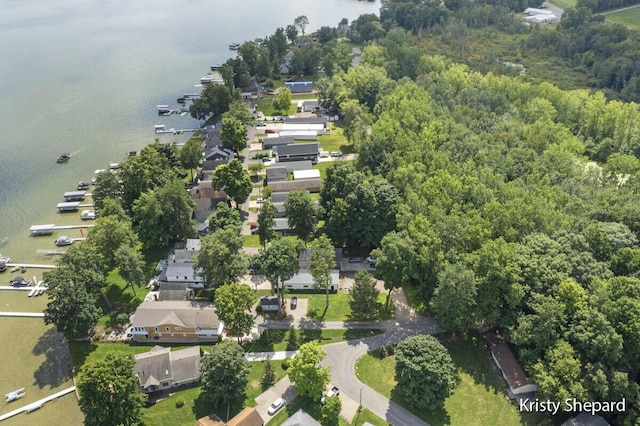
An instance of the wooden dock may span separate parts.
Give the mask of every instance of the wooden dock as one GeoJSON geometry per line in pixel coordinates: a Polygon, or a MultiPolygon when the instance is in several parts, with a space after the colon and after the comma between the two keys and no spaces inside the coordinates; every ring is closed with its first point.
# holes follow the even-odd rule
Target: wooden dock
{"type": "Polygon", "coordinates": [[[35,410],[41,408],[43,404],[49,402],[67,394],[75,391],[76,387],[72,386],[68,388],[44,398],[29,404],[5,414],[0,416],[0,421],[2,421],[21,413],[26,412],[30,412],[35,410]]]}
{"type": "Polygon", "coordinates": [[[94,227],[96,225],[90,224],[83,224],[79,225],[64,225],[54,226],[53,230],[59,230],[78,229],[82,229],[94,227]]]}

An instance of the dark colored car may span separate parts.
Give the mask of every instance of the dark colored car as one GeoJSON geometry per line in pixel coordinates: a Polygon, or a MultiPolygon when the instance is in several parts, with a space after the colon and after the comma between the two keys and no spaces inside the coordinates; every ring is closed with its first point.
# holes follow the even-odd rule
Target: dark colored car
{"type": "Polygon", "coordinates": [[[290,301],[290,306],[292,310],[296,309],[297,307],[297,297],[293,296],[290,301]]]}

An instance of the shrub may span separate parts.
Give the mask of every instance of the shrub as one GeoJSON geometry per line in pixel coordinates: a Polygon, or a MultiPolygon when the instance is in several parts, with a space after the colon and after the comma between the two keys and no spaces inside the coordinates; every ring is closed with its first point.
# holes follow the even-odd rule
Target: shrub
{"type": "Polygon", "coordinates": [[[175,405],[177,409],[178,408],[182,408],[185,404],[185,401],[184,400],[180,400],[178,401],[177,401],[175,405]]]}
{"type": "Polygon", "coordinates": [[[284,359],[282,362],[282,369],[286,371],[289,367],[290,362],[289,359],[284,359]]]}

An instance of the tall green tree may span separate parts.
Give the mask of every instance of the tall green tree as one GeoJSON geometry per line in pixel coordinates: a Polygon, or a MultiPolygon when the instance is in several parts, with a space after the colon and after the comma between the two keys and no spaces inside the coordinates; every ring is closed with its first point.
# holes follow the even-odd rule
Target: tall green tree
{"type": "Polygon", "coordinates": [[[189,193],[185,191],[184,186],[179,180],[174,180],[162,186],[142,194],[140,198],[133,203],[133,217],[134,227],[145,247],[163,247],[178,241],[182,241],[187,238],[194,238],[195,230],[191,217],[193,208],[195,204],[189,193]]]}
{"type": "Polygon", "coordinates": [[[239,232],[239,228],[233,227],[227,227],[219,229],[201,239],[201,249],[197,256],[195,267],[201,269],[203,277],[208,287],[218,288],[224,284],[237,283],[239,278],[246,272],[246,263],[242,251],[242,237],[239,232]]]}
{"type": "Polygon", "coordinates": [[[226,202],[219,202],[216,206],[214,213],[209,218],[209,227],[210,231],[214,231],[228,227],[233,227],[238,228],[242,226],[242,223],[239,212],[235,209],[230,208],[226,202]]]}
{"type": "Polygon", "coordinates": [[[252,119],[251,113],[246,105],[243,101],[239,100],[234,100],[229,106],[229,110],[223,114],[223,118],[228,117],[234,118],[240,121],[245,125],[249,123],[252,119]]]}
{"type": "Polygon", "coordinates": [[[223,117],[220,134],[220,138],[224,146],[231,149],[237,153],[247,147],[247,129],[241,120],[233,117],[223,117]]]}
{"type": "Polygon", "coordinates": [[[80,396],[79,406],[85,415],[84,424],[88,426],[137,425],[143,424],[143,418],[142,409],[146,400],[146,396],[138,390],[138,379],[132,372],[135,362],[133,356],[110,352],[104,359],[98,360],[83,366],[78,383],[78,389],[80,396]]]}
{"type": "Polygon", "coordinates": [[[144,269],[146,265],[145,264],[144,258],[138,247],[134,247],[125,245],[121,245],[115,252],[115,261],[118,266],[118,271],[120,275],[131,288],[135,297],[136,293],[136,287],[144,283],[145,275],[144,269]]]}
{"type": "Polygon", "coordinates": [[[376,260],[376,277],[384,281],[384,288],[388,290],[387,303],[388,307],[391,293],[394,288],[399,288],[411,283],[414,272],[415,261],[413,260],[415,256],[414,246],[412,241],[406,233],[400,233],[392,232],[383,237],[380,247],[372,251],[372,255],[376,260]]]}
{"type": "Polygon", "coordinates": [[[328,426],[335,425],[339,425],[339,417],[342,407],[340,398],[337,396],[333,396],[325,399],[325,404],[321,407],[322,424],[328,426]]]}
{"type": "Polygon", "coordinates": [[[195,100],[190,107],[190,113],[192,117],[199,120],[203,120],[210,116],[216,121],[226,112],[229,110],[229,107],[232,102],[239,99],[239,94],[229,89],[226,85],[209,84],[205,85],[200,98],[195,100]]]}
{"type": "Polygon", "coordinates": [[[435,316],[439,320],[442,327],[445,331],[456,333],[463,333],[475,327],[475,303],[477,292],[475,278],[473,271],[467,269],[461,264],[450,264],[446,263],[439,276],[438,284],[431,302],[435,316]]]}
{"type": "Polygon", "coordinates": [[[140,243],[137,234],[133,231],[131,221],[129,220],[123,220],[119,217],[114,215],[100,216],[96,221],[95,225],[90,231],[84,244],[93,246],[97,252],[102,254],[103,261],[101,265],[103,271],[105,275],[119,265],[116,257],[116,253],[119,248],[123,246],[139,249],[140,243]]]}
{"type": "Polygon", "coordinates": [[[275,110],[282,112],[287,115],[289,110],[291,106],[291,91],[287,88],[283,88],[285,89],[280,89],[276,96],[274,97],[273,102],[273,106],[275,110]]]}
{"type": "Polygon", "coordinates": [[[446,398],[452,394],[456,384],[456,368],[446,348],[432,336],[421,335],[410,337],[398,344],[396,355],[395,377],[398,384],[397,388],[405,400],[414,407],[421,408],[435,408],[442,407],[446,398]]]}
{"type": "Polygon", "coordinates": [[[257,233],[259,237],[260,244],[264,248],[268,242],[278,238],[278,234],[274,231],[276,210],[274,205],[270,202],[262,203],[258,216],[257,222],[258,226],[257,233]]]}
{"type": "Polygon", "coordinates": [[[212,176],[212,186],[217,190],[224,190],[227,195],[235,202],[237,208],[246,201],[252,191],[253,187],[249,174],[243,167],[241,162],[237,159],[234,159],[227,164],[217,167],[212,176]]]}
{"type": "Polygon", "coordinates": [[[280,298],[280,306],[284,306],[284,295],[285,291],[284,282],[292,278],[298,272],[300,267],[299,260],[299,253],[297,245],[294,241],[287,239],[278,239],[265,249],[259,250],[259,264],[266,278],[270,281],[271,285],[272,293],[278,294],[280,298]]]}
{"type": "Polygon", "coordinates": [[[203,157],[203,153],[202,142],[198,139],[190,138],[179,151],[179,157],[180,163],[185,170],[189,170],[191,174],[191,181],[193,181],[193,170],[197,168],[201,164],[203,157]]]}
{"type": "Polygon", "coordinates": [[[322,348],[317,341],[311,341],[300,346],[299,352],[291,361],[288,371],[288,375],[290,379],[295,385],[295,390],[298,395],[310,397],[316,401],[320,399],[324,390],[329,382],[329,367],[319,365],[326,353],[322,348]]]}
{"type": "Polygon", "coordinates": [[[289,226],[298,237],[306,243],[311,239],[315,231],[318,222],[317,211],[315,204],[308,191],[304,190],[294,190],[289,193],[288,199],[284,202],[285,213],[289,226]]]}
{"type": "Polygon", "coordinates": [[[336,268],[335,255],[335,249],[328,238],[324,234],[311,242],[311,251],[309,259],[309,265],[308,269],[312,276],[315,290],[324,290],[326,294],[326,298],[325,311],[329,306],[329,291],[332,281],[331,271],[336,268]]]}
{"type": "Polygon", "coordinates": [[[353,319],[358,320],[373,320],[378,319],[379,315],[378,298],[379,292],[376,287],[376,282],[366,270],[360,270],[356,272],[354,279],[354,284],[349,292],[349,303],[351,310],[353,319]]]}
{"type": "Polygon", "coordinates": [[[298,28],[299,28],[303,36],[305,35],[305,31],[306,27],[309,23],[308,19],[305,15],[301,15],[294,19],[294,25],[298,28]]]}
{"type": "Polygon", "coordinates": [[[221,407],[229,403],[237,401],[244,394],[248,381],[251,368],[248,361],[245,360],[243,349],[236,343],[232,340],[226,339],[212,347],[211,351],[203,356],[201,362],[201,369],[203,389],[205,393],[212,401],[214,406],[221,407]]]}
{"type": "Polygon", "coordinates": [[[214,297],[216,305],[216,314],[230,332],[230,334],[238,336],[238,343],[241,343],[241,339],[242,335],[250,332],[253,325],[253,317],[251,313],[251,308],[254,303],[254,294],[247,284],[225,284],[216,288],[214,297]]]}
{"type": "Polygon", "coordinates": [[[54,324],[58,332],[62,333],[67,341],[72,341],[86,337],[97,323],[102,314],[101,310],[97,307],[95,297],[91,295],[85,283],[78,280],[70,271],[58,270],[47,274],[46,278],[49,285],[47,292],[49,300],[44,311],[44,324],[54,324]]]}
{"type": "Polygon", "coordinates": [[[105,200],[110,198],[122,202],[123,189],[122,184],[117,174],[107,170],[97,174],[96,181],[92,194],[92,198],[94,206],[97,210],[102,210],[104,207],[105,200]]]}

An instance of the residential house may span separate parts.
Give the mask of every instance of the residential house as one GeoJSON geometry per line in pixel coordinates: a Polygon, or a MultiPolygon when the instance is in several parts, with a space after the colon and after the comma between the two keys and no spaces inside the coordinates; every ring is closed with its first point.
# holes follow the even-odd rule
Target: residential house
{"type": "Polygon", "coordinates": [[[234,158],[236,157],[234,151],[228,148],[225,148],[221,145],[213,145],[215,146],[208,147],[204,155],[203,169],[209,170],[213,170],[220,165],[226,164],[234,158]]]}
{"type": "Polygon", "coordinates": [[[144,301],[137,309],[134,315],[131,328],[132,341],[140,343],[151,342],[183,343],[206,342],[217,342],[224,332],[224,325],[217,317],[214,303],[186,301],[144,301]]]}
{"type": "Polygon", "coordinates": [[[283,145],[290,145],[295,143],[293,136],[279,136],[275,137],[268,137],[261,140],[263,149],[271,149],[278,146],[283,145]]]}
{"type": "Polygon", "coordinates": [[[282,203],[288,199],[289,193],[287,192],[272,192],[270,196],[271,202],[274,203],[282,203]]]}
{"type": "Polygon", "coordinates": [[[263,312],[278,312],[280,307],[279,302],[279,298],[276,294],[275,296],[265,296],[261,297],[259,303],[261,308],[263,312]]]}
{"type": "Polygon", "coordinates": [[[286,218],[276,218],[275,217],[274,222],[273,230],[280,235],[283,236],[289,235],[289,234],[291,230],[288,223],[288,219],[286,218]]]}
{"type": "Polygon", "coordinates": [[[492,357],[494,361],[500,370],[509,388],[509,397],[513,399],[517,399],[530,396],[538,390],[537,385],[530,383],[526,376],[506,342],[496,333],[488,333],[485,337],[489,343],[492,357]]]}
{"type": "MultiPolygon", "coordinates": [[[[307,270],[309,266],[311,251],[311,249],[303,249],[300,254],[299,258],[300,268],[302,270],[307,270]]],[[[334,260],[335,264],[333,269],[340,270],[341,268],[342,260],[343,256],[343,252],[342,248],[334,248],[334,260]]]]}
{"type": "Polygon", "coordinates": [[[269,184],[273,182],[287,180],[287,167],[279,165],[277,166],[273,166],[266,169],[266,183],[269,184]]]}
{"type": "Polygon", "coordinates": [[[275,147],[275,150],[277,162],[286,162],[295,161],[310,160],[312,164],[316,164],[318,162],[319,150],[319,143],[303,143],[301,144],[287,145],[275,147]]]}
{"type": "Polygon", "coordinates": [[[316,169],[312,169],[310,170],[295,170],[293,173],[294,181],[296,180],[307,179],[319,179],[321,178],[320,174],[320,170],[316,169]]]}
{"type": "Polygon", "coordinates": [[[249,86],[241,89],[241,95],[242,99],[257,99],[262,97],[263,93],[263,89],[257,81],[255,77],[252,77],[251,82],[249,86]]]}
{"type": "Polygon", "coordinates": [[[310,160],[306,160],[304,161],[295,161],[280,163],[275,164],[269,167],[286,167],[288,173],[291,173],[296,170],[308,170],[312,169],[312,164],[310,160]]]}
{"type": "Polygon", "coordinates": [[[294,56],[294,52],[292,51],[288,51],[285,55],[282,62],[280,69],[280,73],[283,74],[289,74],[290,72],[290,63],[294,56]]]}
{"type": "Polygon", "coordinates": [[[228,202],[227,194],[223,191],[215,190],[212,186],[212,180],[201,180],[197,186],[191,190],[192,197],[195,202],[194,212],[195,220],[200,223],[204,223],[216,209],[219,202],[228,202]]]}
{"type": "Polygon", "coordinates": [[[319,193],[322,185],[322,180],[319,178],[312,178],[310,179],[303,179],[282,181],[274,182],[269,185],[273,191],[280,192],[287,192],[298,189],[305,189],[313,193],[319,193]]]}
{"type": "MultiPolygon", "coordinates": [[[[313,279],[311,273],[305,270],[301,270],[296,274],[291,279],[284,282],[284,286],[289,289],[296,290],[311,290],[315,287],[313,279]]],[[[338,290],[339,286],[339,270],[331,270],[331,282],[329,287],[329,291],[334,292],[338,290]]]]}
{"type": "Polygon", "coordinates": [[[148,352],[142,353],[134,355],[136,362],[133,371],[138,378],[139,388],[140,392],[149,393],[186,385],[198,382],[200,375],[200,364],[201,354],[199,346],[190,347],[172,352],[170,348],[155,346],[148,352]]]}
{"type": "Polygon", "coordinates": [[[300,409],[296,412],[283,423],[282,422],[282,426],[321,426],[321,424],[312,417],[306,412],[302,409],[300,409]]]}
{"type": "Polygon", "coordinates": [[[224,422],[214,414],[201,418],[195,423],[195,426],[264,426],[264,421],[255,408],[249,407],[245,407],[241,412],[227,422],[224,422]]]}

